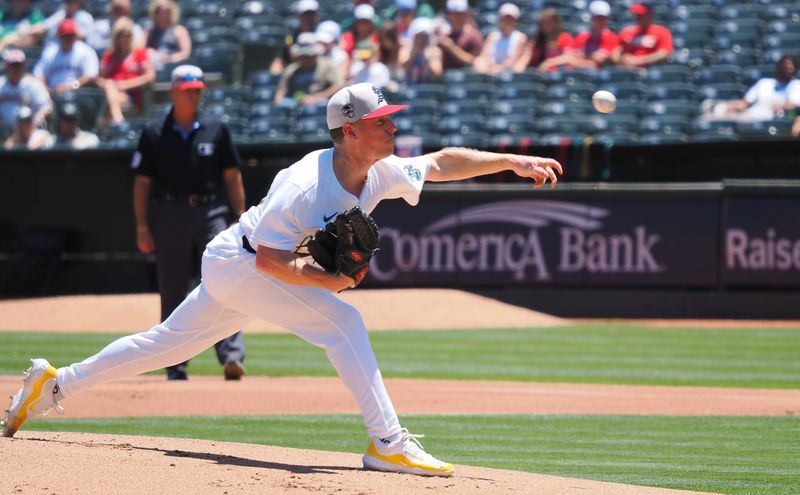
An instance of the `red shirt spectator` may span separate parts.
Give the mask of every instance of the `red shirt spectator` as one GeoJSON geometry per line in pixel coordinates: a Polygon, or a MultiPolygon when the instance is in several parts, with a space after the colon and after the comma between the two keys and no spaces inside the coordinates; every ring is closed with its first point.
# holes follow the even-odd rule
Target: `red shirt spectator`
{"type": "Polygon", "coordinates": [[[527,57],[523,55],[523,60],[527,60],[527,67],[538,67],[541,71],[557,70],[559,57],[569,51],[574,45],[574,39],[569,33],[563,30],[561,19],[556,9],[552,8],[542,10],[538,25],[538,31],[529,47],[527,57]]]}
{"type": "Polygon", "coordinates": [[[620,45],[615,52],[614,60],[622,65],[632,67],[647,67],[665,61],[673,53],[674,49],[670,30],[664,26],[653,24],[653,15],[654,3],[650,0],[640,0],[630,6],[630,10],[636,17],[637,25],[625,27],[619,34],[620,45]]]}
{"type": "MultiPolygon", "coordinates": [[[[118,58],[113,51],[106,51],[103,56],[100,63],[100,77],[117,81],[133,79],[143,75],[151,63],[148,52],[146,48],[138,48],[128,54],[123,58],[118,58]]],[[[138,106],[141,102],[141,92],[140,88],[133,88],[131,92],[138,106]]]]}

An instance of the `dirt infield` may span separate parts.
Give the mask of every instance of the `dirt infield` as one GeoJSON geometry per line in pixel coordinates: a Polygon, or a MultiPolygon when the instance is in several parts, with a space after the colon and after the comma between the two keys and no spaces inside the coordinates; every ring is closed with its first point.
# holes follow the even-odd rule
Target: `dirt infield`
{"type": "MultiPolygon", "coordinates": [[[[489,469],[460,466],[452,479],[436,479],[362,471],[358,455],[197,440],[62,433],[27,432],[23,429],[15,439],[0,438],[0,493],[64,493],[140,495],[144,493],[194,494],[313,493],[404,495],[420,493],[485,494],[532,493],[543,494],[665,494],[686,492],[489,469]],[[41,469],[42,459],[67,460],[41,469]]],[[[556,384],[508,382],[389,379],[386,384],[400,414],[460,413],[793,415],[800,414],[800,391],[556,384]]],[[[357,412],[354,401],[337,378],[287,378],[247,377],[239,383],[224,382],[221,377],[193,377],[185,383],[166,382],[161,376],[143,376],[101,386],[64,401],[67,418],[133,416],[317,414],[357,412]]],[[[556,327],[570,322],[463,292],[430,289],[417,291],[398,290],[352,291],[342,296],[360,309],[370,330],[556,327]]],[[[158,321],[158,296],[148,294],[125,296],[82,296],[0,302],[0,331],[129,332],[144,330],[158,321]]],[[[20,384],[20,377],[0,377],[0,393],[12,394],[20,384]]],[[[245,329],[250,333],[284,331],[258,322],[245,329]]]]}

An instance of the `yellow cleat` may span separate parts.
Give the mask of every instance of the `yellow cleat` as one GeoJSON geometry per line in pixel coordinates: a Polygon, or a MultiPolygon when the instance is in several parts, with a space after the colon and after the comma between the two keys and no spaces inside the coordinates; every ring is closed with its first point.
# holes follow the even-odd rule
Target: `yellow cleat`
{"type": "Polygon", "coordinates": [[[374,439],[370,444],[367,452],[363,457],[363,464],[365,469],[412,474],[427,476],[451,476],[455,470],[451,464],[439,460],[424,451],[423,447],[417,439],[424,435],[414,435],[403,429],[398,440],[390,443],[380,439],[374,439]]]}
{"type": "Polygon", "coordinates": [[[29,418],[39,414],[45,415],[51,408],[55,408],[57,412],[63,413],[63,409],[54,397],[54,390],[57,386],[56,377],[56,369],[44,359],[33,359],[31,367],[27,371],[23,385],[11,399],[11,403],[7,411],[3,424],[3,436],[12,437],[17,431],[29,418]]]}

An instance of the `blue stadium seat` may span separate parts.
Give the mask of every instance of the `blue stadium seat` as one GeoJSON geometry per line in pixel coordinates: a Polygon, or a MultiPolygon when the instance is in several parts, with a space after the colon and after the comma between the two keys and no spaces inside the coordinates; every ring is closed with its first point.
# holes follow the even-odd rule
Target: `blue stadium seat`
{"type": "Polygon", "coordinates": [[[687,66],[681,65],[664,65],[660,66],[655,66],[648,68],[645,77],[646,84],[665,83],[686,83],[691,81],[692,70],[687,66]]]}
{"type": "Polygon", "coordinates": [[[257,102],[249,104],[249,114],[251,119],[262,118],[269,118],[287,120],[292,119],[292,110],[288,108],[280,106],[272,102],[257,102]]]}
{"type": "Polygon", "coordinates": [[[210,44],[225,43],[239,43],[239,32],[234,26],[226,26],[222,27],[209,28],[197,30],[190,30],[191,35],[190,36],[194,47],[210,44]]]}
{"type": "Polygon", "coordinates": [[[546,83],[546,77],[536,70],[528,70],[524,72],[517,72],[505,71],[495,76],[493,83],[496,85],[500,85],[508,83],[516,84],[517,83],[546,83]]]}
{"type": "Polygon", "coordinates": [[[586,117],[580,116],[561,115],[559,116],[550,116],[538,118],[534,124],[536,131],[541,134],[572,134],[577,133],[586,117]]]}
{"type": "Polygon", "coordinates": [[[709,135],[714,134],[722,136],[736,136],[737,122],[728,120],[715,120],[713,121],[694,121],[691,126],[692,136],[697,135],[709,135]]]}
{"type": "Polygon", "coordinates": [[[767,34],[761,38],[761,43],[762,49],[783,49],[789,51],[793,50],[796,51],[800,45],[800,33],[794,33],[790,32],[788,33],[779,33],[767,34]]]}
{"type": "Polygon", "coordinates": [[[615,95],[618,100],[631,101],[642,101],[646,99],[647,91],[647,87],[641,83],[611,83],[602,85],[598,88],[609,91],[615,95]]]}
{"type": "Polygon", "coordinates": [[[780,59],[785,55],[793,55],[796,57],[800,56],[800,44],[789,49],[784,48],[776,49],[772,49],[762,50],[761,55],[761,61],[762,65],[777,64],[780,59]]]}
{"type": "Polygon", "coordinates": [[[645,144],[657,145],[664,144],[687,143],[691,140],[688,135],[683,133],[678,132],[670,133],[671,134],[655,132],[655,133],[640,134],[640,143],[645,144]]]}
{"type": "Polygon", "coordinates": [[[551,72],[549,72],[545,75],[545,79],[548,85],[571,86],[580,86],[593,85],[595,81],[595,75],[593,71],[585,70],[562,70],[564,69],[551,72]]]}
{"type": "Polygon", "coordinates": [[[695,84],[701,85],[723,83],[743,83],[742,71],[740,67],[736,65],[714,65],[697,69],[694,75],[695,84]]]}
{"type": "Polygon", "coordinates": [[[718,18],[718,7],[711,5],[692,5],[680,4],[675,10],[673,16],[674,19],[704,19],[713,20],[718,18]]]}
{"type": "Polygon", "coordinates": [[[231,18],[214,15],[212,16],[190,16],[182,18],[182,23],[189,31],[193,35],[198,32],[205,31],[217,28],[225,28],[234,27],[231,18]]]}
{"type": "Polygon", "coordinates": [[[719,33],[714,36],[713,41],[713,48],[716,50],[741,50],[742,48],[746,48],[758,46],[760,37],[758,33],[744,32],[746,33],[719,33]]]}
{"type": "Polygon", "coordinates": [[[592,141],[595,142],[607,145],[632,145],[639,144],[640,140],[638,135],[633,133],[620,133],[611,132],[598,134],[592,136],[592,141]]]}
{"type": "Polygon", "coordinates": [[[326,119],[315,117],[309,117],[295,120],[292,130],[298,140],[299,141],[312,141],[329,138],[329,134],[326,119]]]}
{"type": "Polygon", "coordinates": [[[465,134],[476,132],[483,132],[486,125],[486,119],[481,116],[460,116],[456,117],[446,117],[440,118],[436,124],[436,128],[441,134],[448,135],[460,133],[465,134]]]}
{"type": "Polygon", "coordinates": [[[326,118],[327,112],[327,102],[322,102],[317,104],[311,105],[299,105],[295,111],[297,119],[314,118],[321,119],[326,118]]]}
{"type": "Polygon", "coordinates": [[[281,76],[272,74],[267,70],[262,70],[260,71],[256,71],[251,73],[248,78],[250,86],[254,88],[267,87],[276,87],[281,76]]]}
{"type": "Polygon", "coordinates": [[[724,134],[720,134],[713,132],[708,133],[698,133],[690,135],[690,142],[697,143],[725,142],[730,142],[737,141],[740,139],[734,134],[728,135],[724,134]]]}
{"type": "Polygon", "coordinates": [[[746,123],[739,123],[736,127],[736,132],[741,139],[748,140],[774,139],[785,138],[791,138],[791,134],[792,122],[788,120],[774,120],[770,121],[766,121],[746,123]]]}
{"type": "Polygon", "coordinates": [[[774,66],[765,66],[755,65],[755,66],[742,67],[742,81],[746,86],[751,86],[758,80],[764,77],[773,77],[775,70],[774,66]]]}
{"type": "Polygon", "coordinates": [[[462,85],[448,86],[446,95],[448,100],[455,99],[469,99],[482,101],[486,102],[492,100],[494,96],[494,87],[489,84],[466,84],[462,85]]]}
{"type": "Polygon", "coordinates": [[[564,85],[559,84],[548,87],[546,97],[553,100],[567,100],[575,102],[586,101],[588,102],[595,90],[593,85],[582,83],[584,84],[564,85]]]}
{"type": "Polygon", "coordinates": [[[522,99],[516,100],[510,99],[496,101],[488,106],[489,114],[493,116],[510,115],[524,115],[532,119],[537,113],[537,108],[541,105],[533,101],[526,99],[522,99]]]}
{"type": "Polygon", "coordinates": [[[495,98],[498,100],[524,99],[537,100],[541,100],[546,96],[547,89],[544,85],[536,83],[508,83],[497,86],[495,90],[495,98]]]}
{"type": "Polygon", "coordinates": [[[402,92],[404,100],[409,101],[424,99],[440,101],[443,99],[446,92],[446,86],[439,84],[423,83],[409,86],[404,90],[402,92]]]}
{"type": "Polygon", "coordinates": [[[726,64],[737,65],[741,67],[745,66],[758,65],[760,62],[760,51],[754,48],[739,48],[737,49],[717,51],[714,57],[714,64],[726,64]]]}
{"type": "Polygon", "coordinates": [[[485,102],[468,100],[466,101],[447,101],[442,103],[439,107],[439,112],[441,116],[477,115],[484,116],[488,116],[494,105],[487,105],[485,102]]]}
{"type": "Polygon", "coordinates": [[[692,124],[692,120],[686,117],[674,115],[663,115],[661,116],[649,116],[642,119],[640,123],[642,131],[646,133],[673,134],[676,133],[683,134],[687,134],[691,128],[692,124]]]}
{"type": "Polygon", "coordinates": [[[595,112],[588,98],[576,101],[566,100],[552,100],[545,103],[540,106],[537,106],[537,110],[543,115],[549,115],[553,116],[564,115],[575,115],[582,116],[592,114],[595,112]]]}
{"type": "Polygon", "coordinates": [[[702,18],[697,19],[688,19],[681,19],[673,22],[668,26],[674,35],[681,35],[691,33],[703,33],[706,35],[710,35],[715,27],[716,21],[702,18]]]}
{"type": "Polygon", "coordinates": [[[599,69],[596,75],[596,81],[598,84],[617,83],[622,83],[641,82],[644,78],[644,70],[621,67],[610,66],[599,69]]]}
{"type": "Polygon", "coordinates": [[[744,95],[748,88],[742,84],[734,83],[713,83],[704,85],[699,88],[699,93],[705,98],[720,100],[734,100],[743,98],[744,95]]]}
{"type": "Polygon", "coordinates": [[[286,135],[291,132],[291,127],[288,121],[284,120],[279,120],[267,118],[250,119],[248,133],[251,136],[269,136],[286,135]]]}
{"type": "Polygon", "coordinates": [[[694,68],[706,65],[712,53],[708,50],[703,48],[683,48],[681,49],[676,49],[673,54],[668,65],[680,65],[694,68]]]}
{"type": "Polygon", "coordinates": [[[249,88],[240,86],[219,86],[209,88],[204,94],[205,101],[210,102],[218,102],[228,104],[241,103],[245,103],[251,99],[251,92],[249,88]]]}
{"type": "Polygon", "coordinates": [[[489,142],[489,136],[482,132],[472,132],[468,134],[459,133],[443,135],[440,140],[440,146],[444,147],[451,146],[465,147],[478,148],[478,149],[487,147],[489,142]]]}
{"type": "Polygon", "coordinates": [[[716,25],[715,32],[717,35],[725,33],[736,33],[740,35],[745,35],[749,34],[757,38],[761,33],[763,26],[763,22],[757,18],[755,19],[728,19],[720,22],[716,25]]]}
{"type": "Polygon", "coordinates": [[[697,93],[693,85],[685,83],[666,83],[664,84],[651,85],[649,89],[648,98],[650,101],[659,100],[680,100],[697,101],[697,93]]]}
{"type": "Polygon", "coordinates": [[[488,83],[492,82],[492,77],[489,75],[475,72],[470,68],[465,68],[463,69],[449,69],[444,71],[442,79],[444,83],[448,85],[453,84],[463,84],[484,83],[488,83]]]}
{"type": "Polygon", "coordinates": [[[558,146],[574,144],[583,142],[585,136],[579,133],[550,133],[541,135],[538,144],[548,146],[558,146]]]}
{"type": "Polygon", "coordinates": [[[406,115],[410,114],[419,115],[423,115],[431,119],[435,118],[438,113],[441,104],[439,101],[431,99],[422,99],[406,101],[407,100],[398,100],[388,99],[392,103],[400,103],[409,104],[412,108],[401,111],[398,115],[406,115]]]}
{"type": "Polygon", "coordinates": [[[506,134],[529,133],[534,131],[534,127],[530,118],[524,115],[509,115],[505,116],[496,116],[489,118],[486,122],[485,130],[491,134],[506,134]]]}
{"type": "Polygon", "coordinates": [[[617,105],[614,111],[614,115],[624,115],[634,117],[638,117],[643,114],[645,110],[645,106],[642,102],[636,101],[618,100],[617,105]]]}
{"type": "Polygon", "coordinates": [[[793,33],[797,34],[800,33],[800,19],[795,19],[792,15],[789,19],[772,21],[768,22],[766,28],[766,33],[770,34],[787,33],[793,33]]]}
{"type": "Polygon", "coordinates": [[[678,34],[673,35],[673,47],[676,49],[682,49],[686,48],[691,49],[703,49],[708,48],[713,38],[710,34],[701,31],[678,34]]]}
{"type": "Polygon", "coordinates": [[[411,116],[395,116],[392,120],[397,127],[399,135],[423,135],[435,129],[434,124],[432,121],[424,116],[411,116]]]}
{"type": "Polygon", "coordinates": [[[647,104],[645,115],[652,116],[668,116],[681,117],[687,119],[693,118],[698,112],[698,106],[696,102],[688,100],[662,100],[658,101],[652,101],[647,104]]]}
{"type": "Polygon", "coordinates": [[[727,20],[727,19],[734,20],[752,19],[761,21],[759,20],[766,16],[766,8],[757,2],[748,2],[747,6],[740,4],[726,5],[721,8],[719,12],[720,19],[727,20]]]}

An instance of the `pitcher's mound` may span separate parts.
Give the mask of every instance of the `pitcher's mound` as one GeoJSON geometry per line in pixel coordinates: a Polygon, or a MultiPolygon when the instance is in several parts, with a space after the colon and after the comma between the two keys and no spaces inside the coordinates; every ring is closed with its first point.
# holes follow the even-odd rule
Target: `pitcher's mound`
{"type": "Polygon", "coordinates": [[[517,493],[558,494],[627,494],[634,495],[691,493],[677,491],[539,475],[520,472],[458,466],[456,475],[450,478],[435,478],[364,471],[361,466],[360,456],[352,454],[282,448],[257,445],[199,440],[73,433],[21,432],[13,439],[1,438],[3,475],[0,479],[0,493],[64,493],[137,495],[154,493],[174,495],[187,494],[213,494],[314,493],[404,495],[423,493],[479,494],[483,495],[517,493]]]}

